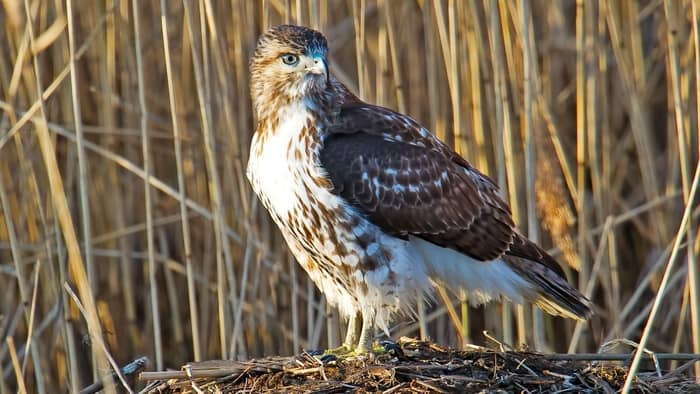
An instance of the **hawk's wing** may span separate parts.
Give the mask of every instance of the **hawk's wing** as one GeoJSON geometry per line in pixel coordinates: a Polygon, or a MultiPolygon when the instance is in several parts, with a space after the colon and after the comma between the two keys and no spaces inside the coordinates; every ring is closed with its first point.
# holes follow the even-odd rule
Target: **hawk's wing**
{"type": "Polygon", "coordinates": [[[533,243],[520,235],[515,229],[508,205],[501,199],[495,182],[472,167],[467,162],[410,118],[384,108],[357,103],[342,109],[332,127],[321,152],[321,163],[333,184],[334,192],[347,200],[374,223],[390,234],[401,237],[412,235],[440,246],[453,249],[479,260],[492,260],[507,254],[541,263],[563,277],[563,273],[557,262],[533,243]]]}

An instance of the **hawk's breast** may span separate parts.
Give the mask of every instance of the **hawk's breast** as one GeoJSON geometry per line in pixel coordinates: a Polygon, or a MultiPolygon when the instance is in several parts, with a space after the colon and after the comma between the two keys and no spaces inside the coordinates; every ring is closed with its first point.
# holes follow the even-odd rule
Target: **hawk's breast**
{"type": "Polygon", "coordinates": [[[292,108],[281,111],[278,127],[266,130],[259,130],[253,138],[247,172],[248,177],[256,193],[277,222],[281,218],[286,218],[293,210],[296,202],[301,180],[297,178],[298,174],[303,171],[304,164],[299,156],[294,154],[296,149],[303,153],[303,147],[299,146],[298,138],[301,130],[306,127],[309,120],[308,112],[301,108],[292,108]]]}
{"type": "Polygon", "coordinates": [[[300,262],[311,259],[322,265],[332,265],[338,262],[333,260],[343,258],[344,246],[338,239],[338,229],[347,218],[349,204],[340,197],[330,192],[331,184],[320,165],[319,154],[321,140],[313,114],[303,104],[286,107],[279,111],[280,117],[276,127],[259,129],[254,137],[247,172],[254,190],[268,210],[288,242],[293,242],[297,249],[304,252],[306,256],[296,256],[300,262]]]}
{"type": "Polygon", "coordinates": [[[370,229],[349,218],[349,204],[330,192],[331,184],[320,165],[319,154],[321,143],[314,117],[303,104],[285,108],[279,112],[280,117],[275,128],[269,123],[262,123],[253,139],[247,173],[253,188],[280,229],[297,260],[326,295],[331,303],[338,306],[344,314],[349,316],[356,310],[357,296],[351,289],[355,287],[349,270],[344,268],[357,266],[365,253],[355,242],[358,235],[363,237],[370,229]]]}

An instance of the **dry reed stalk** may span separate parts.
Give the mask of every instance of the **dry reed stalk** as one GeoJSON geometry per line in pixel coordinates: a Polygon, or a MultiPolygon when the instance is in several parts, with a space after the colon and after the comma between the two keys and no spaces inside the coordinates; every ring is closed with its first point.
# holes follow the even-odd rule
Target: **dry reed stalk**
{"type": "Polygon", "coordinates": [[[22,394],[26,394],[27,390],[17,355],[15,347],[13,338],[10,336],[6,337],[6,342],[8,346],[11,359],[17,381],[18,389],[18,393],[22,394]]]}
{"type": "MultiPolygon", "coordinates": [[[[499,177],[499,184],[503,193],[507,193],[515,223],[522,223],[519,206],[517,176],[514,162],[515,157],[510,106],[507,88],[506,66],[502,46],[501,31],[507,26],[501,22],[500,3],[492,0],[489,4],[490,12],[490,26],[491,30],[490,45],[492,55],[495,95],[496,121],[496,130],[494,142],[497,152],[497,166],[503,166],[503,170],[498,172],[500,176],[501,172],[505,177],[499,177]]],[[[510,306],[503,305],[503,322],[502,327],[504,340],[509,343],[515,343],[511,331],[510,306]]],[[[518,339],[518,343],[525,343],[524,316],[516,307],[516,323],[518,339]]]]}
{"type": "MultiPolygon", "coordinates": [[[[700,13],[697,2],[691,1],[692,17],[692,25],[693,43],[695,66],[694,71],[696,92],[695,93],[696,106],[695,121],[695,129],[700,128],[700,21],[700,13]]],[[[700,273],[695,266],[694,270],[689,268],[689,275],[693,275],[689,278],[690,294],[691,323],[694,328],[693,338],[694,338],[693,346],[696,350],[700,344],[695,340],[700,330],[700,273]]],[[[696,249],[689,248],[689,254],[695,254],[695,262],[697,265],[700,245],[700,232],[698,232],[698,239],[694,240],[696,249]]],[[[696,380],[700,379],[700,365],[695,364],[695,372],[696,380]]],[[[700,158],[700,137],[696,136],[698,147],[698,155],[700,158]]],[[[693,230],[691,225],[692,221],[689,224],[689,240],[693,230]]]]}
{"type": "MultiPolygon", "coordinates": [[[[35,122],[42,155],[47,171],[54,204],[68,251],[69,263],[71,275],[78,286],[82,301],[86,304],[87,311],[85,315],[91,337],[99,341],[102,337],[99,319],[92,292],[79,249],[78,240],[69,211],[68,205],[56,159],[52,142],[48,134],[48,130],[43,122],[35,122]]],[[[44,92],[41,85],[41,79],[37,58],[33,57],[32,62],[38,99],[38,109],[42,118],[46,120],[46,111],[43,96],[44,92]]],[[[33,43],[34,35],[29,4],[25,1],[24,6],[26,15],[29,40],[33,43]]],[[[101,368],[107,366],[104,354],[94,349],[93,354],[97,366],[101,368]]],[[[104,382],[107,389],[113,386],[109,382],[104,382]]]]}
{"type": "MultiPolygon", "coordinates": [[[[246,285],[248,282],[248,275],[255,248],[253,240],[254,240],[254,232],[249,231],[243,258],[243,267],[241,277],[241,282],[242,284],[233,316],[233,337],[234,339],[231,343],[230,355],[234,355],[238,354],[236,350],[237,348],[235,338],[238,338],[242,332],[242,314],[243,308],[246,298],[246,285]]],[[[255,215],[258,204],[255,201],[251,210],[251,217],[255,215]]],[[[238,349],[242,352],[246,351],[244,347],[238,349]]]]}
{"type": "MultiPolygon", "coordinates": [[[[35,322],[37,299],[37,295],[39,280],[39,276],[41,265],[39,260],[35,267],[34,282],[30,309],[28,313],[27,332],[27,338],[24,350],[24,355],[28,354],[33,350],[31,346],[34,342],[32,339],[35,331],[35,322]]],[[[40,377],[41,367],[35,365],[35,370],[37,373],[37,383],[38,391],[43,393],[45,390],[43,382],[40,377]]],[[[28,357],[25,357],[22,366],[23,373],[27,370],[28,357]]],[[[38,351],[34,351],[33,357],[36,358],[38,354],[38,351]]]]}
{"type": "Polygon", "coordinates": [[[176,102],[170,47],[168,35],[168,16],[165,0],[161,0],[160,5],[161,14],[162,38],[164,49],[164,59],[168,89],[168,93],[173,133],[173,138],[179,196],[179,208],[186,270],[187,288],[193,355],[195,361],[202,361],[202,354],[199,327],[200,327],[197,300],[197,295],[195,291],[194,272],[192,261],[192,251],[190,229],[186,203],[185,202],[186,190],[183,172],[181,133],[176,102]]]}
{"type": "MultiPolygon", "coordinates": [[[[684,210],[680,225],[674,241],[673,247],[661,282],[650,313],[648,318],[639,343],[640,348],[645,348],[650,335],[653,324],[657,315],[673,268],[680,249],[680,244],[688,229],[687,225],[690,219],[692,211],[692,204],[687,204],[684,210]]],[[[625,393],[629,392],[631,386],[640,363],[642,352],[637,352],[631,363],[629,373],[622,391],[625,393]]],[[[688,201],[694,201],[700,180],[700,161],[696,168],[689,194],[688,201]]]]}
{"type": "MultiPolygon", "coordinates": [[[[529,1],[521,1],[519,9],[519,16],[521,44],[523,56],[523,74],[522,78],[523,86],[523,98],[522,135],[525,166],[524,164],[526,206],[527,234],[529,238],[535,242],[539,242],[538,221],[536,211],[536,196],[535,192],[536,186],[536,155],[534,130],[535,124],[533,117],[534,100],[532,82],[532,75],[537,70],[533,66],[536,52],[533,43],[531,12],[529,1]]],[[[533,307],[532,312],[532,336],[534,347],[539,352],[547,347],[546,343],[545,330],[542,312],[533,307]]]]}
{"type": "MultiPolygon", "coordinates": [[[[595,257],[588,281],[583,289],[583,294],[590,299],[601,274],[602,265],[604,257],[604,253],[607,249],[607,243],[609,240],[608,234],[612,233],[612,217],[608,217],[603,228],[603,233],[595,255],[595,257]]],[[[583,330],[587,324],[582,321],[577,322],[568,347],[568,353],[575,353],[581,341],[583,330]]]]}
{"type": "MultiPolygon", "coordinates": [[[[648,200],[653,200],[659,196],[657,180],[653,169],[654,157],[650,134],[650,126],[644,101],[642,95],[647,88],[644,80],[646,75],[641,46],[641,37],[638,30],[636,4],[625,3],[630,9],[632,22],[627,26],[634,32],[624,36],[630,38],[632,44],[623,43],[623,16],[615,3],[602,3],[605,7],[607,23],[611,38],[612,49],[619,67],[621,80],[623,84],[625,98],[628,102],[630,118],[635,145],[639,155],[638,160],[645,195],[648,200]]],[[[658,212],[654,212],[655,219],[660,225],[653,228],[655,235],[662,244],[668,238],[668,230],[665,222],[658,212]]]]}
{"type": "Polygon", "coordinates": [[[476,167],[485,171],[489,168],[488,161],[488,156],[486,152],[486,133],[484,129],[482,93],[484,89],[482,85],[481,70],[479,59],[484,56],[479,49],[479,42],[483,42],[481,35],[481,29],[477,15],[476,2],[467,2],[467,10],[466,14],[467,21],[466,44],[468,48],[473,48],[472,53],[468,53],[469,73],[470,78],[469,81],[471,94],[469,98],[471,105],[470,109],[472,113],[470,119],[472,120],[473,146],[470,159],[474,162],[476,167]]]}
{"type": "MultiPolygon", "coordinates": [[[[668,63],[671,79],[671,89],[673,93],[673,103],[679,158],[679,163],[684,204],[688,205],[692,203],[689,197],[691,163],[688,156],[692,153],[690,149],[686,127],[689,119],[685,112],[684,103],[687,102],[687,97],[682,97],[682,80],[687,78],[687,70],[681,70],[678,49],[679,45],[678,36],[684,33],[678,23],[679,13],[676,4],[664,0],[664,10],[667,26],[668,63]]],[[[688,278],[686,286],[690,295],[691,335],[693,346],[693,351],[700,353],[700,268],[698,268],[693,246],[695,235],[692,216],[688,219],[687,238],[687,260],[688,278]]],[[[700,377],[700,364],[696,368],[696,375],[700,377]]]]}
{"type": "Polygon", "coordinates": [[[354,30],[355,28],[355,44],[357,67],[357,76],[358,96],[362,99],[367,99],[368,89],[366,62],[364,62],[366,50],[365,49],[366,42],[365,37],[365,16],[366,0],[353,0],[352,3],[354,30]]]}
{"type": "MultiPolygon", "coordinates": [[[[441,68],[445,68],[445,76],[447,85],[446,89],[451,92],[451,88],[454,84],[454,80],[456,77],[449,72],[450,56],[448,30],[445,20],[443,6],[443,2],[433,2],[425,5],[428,9],[432,5],[434,17],[431,21],[437,25],[437,32],[439,40],[439,51],[441,57],[443,61],[443,65],[434,65],[434,72],[441,68]]],[[[448,117],[444,114],[440,114],[435,118],[439,123],[433,127],[436,127],[435,134],[449,145],[454,145],[454,132],[447,127],[446,120],[442,117],[448,117]]],[[[438,51],[435,47],[433,51],[438,51]]]]}
{"type": "MultiPolygon", "coordinates": [[[[70,77],[71,95],[74,125],[76,134],[76,147],[78,163],[79,179],[79,195],[82,230],[84,252],[84,256],[89,284],[94,290],[96,285],[95,270],[92,248],[92,241],[91,219],[89,207],[89,201],[87,172],[88,172],[85,154],[82,122],[81,107],[78,91],[78,80],[79,76],[77,73],[75,55],[75,31],[72,1],[67,1],[66,4],[70,65],[70,77]]],[[[26,9],[30,8],[27,4],[26,9]]]]}
{"type": "MultiPolygon", "coordinates": [[[[153,329],[153,334],[156,368],[160,370],[164,367],[161,323],[159,308],[158,285],[156,281],[156,266],[154,254],[155,252],[153,223],[152,202],[150,181],[151,173],[150,144],[148,134],[148,110],[146,106],[145,92],[144,69],[142,56],[139,5],[134,3],[132,7],[133,17],[134,39],[138,93],[143,167],[145,172],[144,183],[144,198],[146,222],[146,238],[148,258],[147,262],[148,266],[149,290],[153,329]]],[[[76,133],[79,147],[80,145],[80,136],[76,133]]]]}
{"type": "MultiPolygon", "coordinates": [[[[38,361],[41,359],[39,351],[36,344],[31,341],[31,334],[34,327],[33,321],[34,317],[36,294],[36,285],[34,288],[30,303],[28,284],[29,279],[24,270],[24,263],[21,261],[22,255],[19,249],[18,241],[10,206],[5,188],[1,179],[7,178],[5,175],[0,178],[0,203],[5,216],[5,220],[7,233],[10,243],[12,257],[17,276],[17,281],[20,294],[20,298],[23,306],[23,314],[25,318],[27,326],[27,340],[25,348],[25,356],[31,352],[33,361],[33,368],[36,374],[35,377],[38,391],[45,392],[44,383],[42,380],[42,368],[38,361]],[[27,310],[27,305],[31,305],[31,309],[27,310]]],[[[26,363],[27,359],[25,358],[20,372],[16,370],[23,376],[26,369],[26,363]]],[[[36,265],[36,271],[38,275],[38,269],[40,265],[36,265]]],[[[11,342],[7,342],[8,346],[11,346],[11,342]]],[[[14,353],[14,348],[9,350],[14,353]]],[[[8,340],[12,338],[8,335],[8,340]]],[[[4,175],[8,172],[3,171],[4,175]]]]}
{"type": "MultiPolygon", "coordinates": [[[[129,393],[133,393],[130,387],[127,383],[120,369],[111,355],[110,355],[105,343],[100,337],[96,343],[104,353],[105,356],[110,365],[113,369],[114,373],[118,378],[124,389],[129,393]]],[[[73,300],[83,316],[87,313],[79,298],[68,284],[69,283],[64,283],[64,289],[73,300]]],[[[107,376],[101,373],[100,376],[105,392],[116,392],[114,386],[111,376],[107,376]]]]}
{"type": "Polygon", "coordinates": [[[407,109],[405,101],[404,86],[404,79],[402,75],[401,66],[399,61],[398,46],[398,35],[396,26],[394,22],[393,11],[393,7],[389,6],[387,2],[384,2],[385,21],[388,41],[389,51],[391,62],[391,67],[396,98],[396,107],[399,112],[405,113],[407,109]]]}
{"type": "MultiPolygon", "coordinates": [[[[200,114],[204,137],[203,143],[206,159],[207,171],[209,178],[208,186],[212,201],[213,222],[215,235],[218,287],[217,291],[219,314],[219,330],[221,357],[228,357],[228,327],[225,309],[227,309],[226,294],[226,279],[228,279],[231,301],[236,306],[236,280],[233,275],[230,246],[225,237],[223,223],[225,219],[217,162],[212,128],[210,111],[205,91],[204,76],[202,69],[207,69],[197,60],[200,52],[197,48],[197,42],[192,24],[193,18],[193,10],[189,0],[184,0],[186,18],[190,40],[197,90],[197,95],[200,107],[200,114]]],[[[241,335],[232,339],[237,342],[241,335]]],[[[203,44],[202,49],[207,47],[203,44]]]]}
{"type": "MultiPolygon", "coordinates": [[[[427,61],[425,65],[426,80],[427,84],[426,91],[426,95],[428,102],[428,106],[429,122],[428,126],[437,136],[441,131],[438,126],[440,111],[438,88],[439,88],[436,66],[434,62],[427,61]]],[[[432,13],[432,7],[426,6],[422,14],[422,21],[425,26],[423,39],[425,43],[424,51],[427,57],[432,58],[439,56],[437,46],[435,42],[435,28],[432,22],[433,18],[432,13]]]]}
{"type": "Polygon", "coordinates": [[[576,183],[577,189],[576,198],[578,228],[577,249],[580,264],[578,268],[579,274],[579,288],[587,283],[590,272],[585,236],[587,232],[586,203],[586,172],[585,168],[586,158],[586,146],[587,126],[586,121],[587,117],[586,94],[586,81],[585,52],[588,48],[584,47],[585,40],[584,27],[584,0],[576,0],[576,136],[576,183]]]}

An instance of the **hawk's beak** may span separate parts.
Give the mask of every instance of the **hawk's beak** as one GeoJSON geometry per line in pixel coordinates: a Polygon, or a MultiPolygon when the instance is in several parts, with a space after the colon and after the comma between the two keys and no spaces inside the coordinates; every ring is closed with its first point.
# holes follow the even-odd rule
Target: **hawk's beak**
{"type": "Polygon", "coordinates": [[[327,81],[329,81],[329,71],[327,62],[325,57],[319,56],[313,58],[313,63],[307,68],[309,72],[316,74],[321,74],[325,75],[327,81]]]}

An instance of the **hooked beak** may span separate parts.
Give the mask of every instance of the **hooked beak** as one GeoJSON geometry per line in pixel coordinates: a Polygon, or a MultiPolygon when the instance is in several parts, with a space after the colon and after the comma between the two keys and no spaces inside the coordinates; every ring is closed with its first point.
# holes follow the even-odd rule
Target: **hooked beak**
{"type": "Polygon", "coordinates": [[[325,57],[319,56],[313,58],[313,64],[309,65],[307,68],[308,71],[315,74],[321,74],[325,75],[327,83],[330,77],[329,72],[327,61],[325,57]]]}

